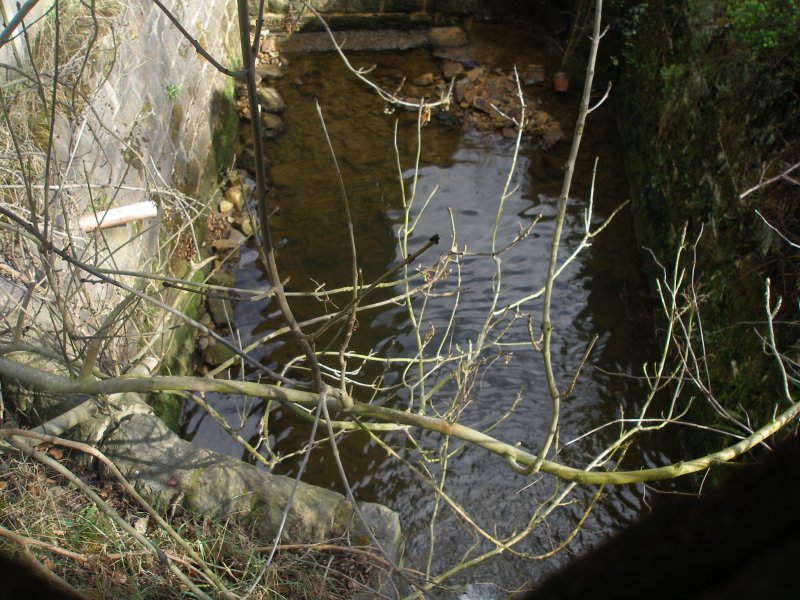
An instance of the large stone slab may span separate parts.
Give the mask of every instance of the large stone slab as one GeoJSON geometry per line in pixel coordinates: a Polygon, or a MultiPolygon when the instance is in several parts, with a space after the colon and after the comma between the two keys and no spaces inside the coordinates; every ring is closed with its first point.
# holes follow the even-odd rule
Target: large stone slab
{"type": "MultiPolygon", "coordinates": [[[[371,539],[350,502],[342,494],[300,482],[292,498],[293,478],[272,474],[263,469],[229,456],[201,448],[180,438],[153,414],[132,414],[121,422],[104,440],[102,449],[136,487],[166,505],[178,500],[189,511],[221,519],[232,518],[249,526],[259,541],[270,545],[278,531],[285,507],[291,502],[281,543],[312,543],[346,536],[352,545],[372,545],[371,539]]],[[[384,506],[372,503],[358,503],[373,533],[388,554],[386,558],[396,564],[400,557],[401,532],[398,514],[384,506]]],[[[383,588],[388,581],[377,581],[372,584],[378,589],[383,588]]]]}
{"type": "MultiPolygon", "coordinates": [[[[346,43],[347,51],[364,51],[369,50],[390,51],[400,51],[423,46],[430,44],[427,32],[418,30],[408,31],[388,30],[390,31],[335,31],[334,36],[338,43],[346,43]]],[[[281,41],[280,50],[285,53],[334,51],[334,46],[327,32],[314,32],[310,33],[296,33],[281,41]]]]}

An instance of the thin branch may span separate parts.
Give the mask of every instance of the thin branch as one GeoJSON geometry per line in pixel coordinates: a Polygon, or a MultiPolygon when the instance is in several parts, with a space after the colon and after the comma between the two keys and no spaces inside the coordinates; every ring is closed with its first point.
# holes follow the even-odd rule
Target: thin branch
{"type": "Polygon", "coordinates": [[[0,33],[0,48],[6,44],[10,39],[14,31],[20,24],[30,11],[38,4],[39,0],[28,0],[21,5],[17,4],[18,8],[17,12],[10,20],[5,28],[0,33]]]}
{"type": "MultiPolygon", "coordinates": [[[[43,543],[28,537],[20,535],[1,526],[0,527],[0,536],[16,543],[22,547],[25,563],[35,573],[59,592],[59,598],[63,597],[69,600],[89,600],[89,598],[50,570],[34,556],[29,547],[35,545],[55,553],[77,559],[78,555],[58,547],[43,543]]],[[[5,573],[4,578],[14,575],[10,573],[5,573]]]]}
{"type": "Polygon", "coordinates": [[[238,80],[244,78],[246,70],[236,71],[232,71],[228,69],[215,60],[189,32],[184,28],[179,20],[158,0],[152,0],[155,5],[161,10],[174,25],[189,43],[194,47],[197,52],[219,71],[224,74],[238,80]]]}
{"type": "Polygon", "coordinates": [[[555,280],[558,252],[575,165],[579,150],[587,115],[596,59],[601,35],[602,0],[597,0],[595,6],[594,29],[583,94],[575,129],[570,155],[568,159],[558,206],[550,253],[547,277],[545,287],[542,323],[542,332],[543,336],[542,351],[548,390],[552,401],[552,413],[547,436],[541,448],[538,461],[534,468],[534,472],[538,470],[547,455],[556,436],[559,421],[561,396],[553,369],[551,352],[552,326],[550,312],[553,287],[555,280]]]}
{"type": "Polygon", "coordinates": [[[797,249],[800,249],[800,245],[791,241],[780,231],[773,225],[757,210],[754,212],[761,218],[763,222],[779,236],[791,246],[797,249]]]}
{"type": "Polygon", "coordinates": [[[168,534],[201,568],[205,576],[223,593],[227,593],[227,589],[220,579],[209,569],[205,562],[194,550],[139,493],[125,478],[113,462],[98,449],[87,444],[40,433],[34,431],[8,428],[10,429],[0,429],[0,437],[7,438],[12,437],[33,438],[37,444],[44,443],[70,448],[92,456],[104,464],[110,473],[125,490],[168,534]]]}
{"type": "Polygon", "coordinates": [[[248,103],[252,117],[250,121],[252,130],[255,159],[256,188],[255,192],[259,225],[259,239],[264,256],[269,279],[275,291],[275,296],[284,319],[288,325],[295,340],[303,351],[312,373],[312,383],[317,392],[322,392],[323,384],[318,361],[312,345],[313,338],[306,335],[297,321],[288,303],[278,270],[275,254],[275,248],[272,241],[269,217],[270,213],[268,204],[266,180],[266,163],[263,139],[261,132],[260,106],[258,101],[255,77],[255,56],[250,45],[248,9],[248,0],[237,0],[240,42],[245,73],[248,103]]]}
{"type": "Polygon", "coordinates": [[[424,253],[433,246],[438,244],[440,239],[439,235],[435,234],[428,239],[418,250],[405,258],[402,262],[388,270],[374,280],[370,286],[360,293],[334,315],[329,318],[328,322],[312,334],[312,338],[317,338],[335,323],[344,318],[353,306],[359,302],[388,278],[416,260],[424,253]]]}
{"type": "Polygon", "coordinates": [[[800,163],[796,163],[778,175],[763,181],[747,190],[739,195],[739,198],[742,199],[764,187],[783,179],[792,179],[787,176],[800,167],[800,163]]]}
{"type": "Polygon", "coordinates": [[[211,598],[201,590],[169,560],[162,550],[151,541],[137,531],[103,500],[85,483],[68,469],[48,456],[36,450],[32,447],[12,436],[4,436],[9,443],[21,452],[37,461],[50,467],[68,480],[79,489],[103,512],[113,521],[135,539],[144,547],[157,556],[159,560],[167,566],[191,591],[204,600],[211,600],[211,598]]]}

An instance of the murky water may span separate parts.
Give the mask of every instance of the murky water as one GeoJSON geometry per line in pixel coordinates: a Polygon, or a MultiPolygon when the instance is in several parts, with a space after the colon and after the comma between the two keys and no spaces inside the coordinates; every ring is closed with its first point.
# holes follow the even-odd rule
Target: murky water
{"type": "MultiPolygon", "coordinates": [[[[352,279],[339,186],[314,103],[319,100],[346,184],[363,278],[369,282],[399,260],[397,236],[403,217],[400,179],[394,147],[395,122],[403,184],[410,194],[417,143],[415,114],[386,114],[379,98],[348,74],[334,55],[293,56],[279,87],[289,107],[284,116],[289,131],[266,148],[271,164],[274,239],[287,239],[279,254],[279,266],[292,291],[347,285],[352,279]]],[[[592,357],[563,408],[560,438],[562,444],[634,408],[645,393],[636,380],[613,374],[641,373],[641,364],[652,352],[645,285],[628,215],[623,212],[563,274],[553,294],[554,363],[561,386],[570,380],[593,334],[600,336],[592,357]]],[[[422,149],[413,216],[433,193],[409,245],[411,251],[436,232],[443,242],[418,261],[430,265],[451,246],[451,208],[460,251],[487,253],[499,198],[513,161],[514,140],[432,120],[422,131],[422,149]]],[[[524,143],[498,230],[498,247],[504,246],[538,214],[543,216],[531,235],[503,255],[500,306],[543,286],[555,208],[568,147],[566,143],[547,153],[524,143]]],[[[540,355],[529,345],[525,320],[515,321],[505,339],[517,345],[487,350],[491,365],[476,381],[460,421],[479,429],[490,426],[522,395],[512,415],[493,430],[492,435],[534,451],[544,439],[550,410],[540,355]]],[[[523,528],[540,502],[555,490],[549,479],[530,486],[531,479],[512,473],[501,459],[475,448],[463,447],[449,459],[445,490],[485,529],[499,535],[523,528]]],[[[382,502],[400,513],[406,537],[406,565],[423,570],[430,551],[429,526],[434,509],[431,489],[360,433],[343,439],[341,452],[358,499],[382,502]]],[[[609,105],[591,115],[573,189],[562,247],[564,259],[581,240],[594,157],[599,158],[593,220],[596,226],[627,198],[627,186],[616,143],[615,115],[609,105]]],[[[505,69],[539,62],[551,74],[560,57],[551,42],[535,40],[530,34],[486,25],[472,32],[482,64],[505,69]]],[[[349,349],[361,353],[412,357],[417,340],[404,307],[390,305],[361,315],[349,349]]],[[[484,322],[495,275],[493,261],[484,255],[461,258],[461,292],[455,329],[447,347],[468,346],[484,322]]],[[[491,580],[508,590],[538,579],[570,557],[564,552],[547,561],[529,562],[505,553],[448,583],[491,580]]],[[[608,490],[569,548],[573,552],[595,543],[641,510],[635,489],[608,490]]],[[[593,490],[583,490],[516,548],[536,556],[552,550],[570,533],[593,490]]],[[[458,563],[474,540],[458,517],[440,507],[431,562],[434,575],[458,563]]],[[[352,56],[355,65],[377,65],[372,76],[385,81],[437,70],[438,64],[425,49],[402,54],[373,54],[352,56]]],[[[282,324],[276,306],[263,302],[237,304],[234,319],[243,345],[282,324]]],[[[272,450],[278,454],[291,452],[308,437],[308,427],[275,406],[270,416],[272,450]]],[[[240,399],[219,396],[208,398],[231,423],[241,424],[243,437],[256,439],[263,406],[242,404],[240,399]]],[[[199,411],[191,411],[188,429],[195,442],[234,455],[243,455],[240,447],[199,411]]],[[[570,137],[579,91],[555,97],[544,84],[531,90],[541,101],[540,108],[557,117],[570,137]]],[[[327,448],[313,453],[304,480],[342,491],[327,448]]],[[[432,331],[437,345],[450,316],[453,296],[429,298],[421,330],[432,331]]],[[[580,466],[612,439],[610,430],[565,447],[560,460],[580,466]]],[[[238,286],[265,287],[254,246],[245,249],[236,273],[238,286]]],[[[256,354],[274,367],[297,355],[295,348],[277,342],[264,345],[256,354]]],[[[316,300],[295,300],[292,304],[300,320],[332,310],[316,300]]],[[[409,460],[421,464],[403,434],[391,434],[383,438],[409,460]]],[[[366,363],[357,379],[368,382],[384,372],[384,364],[366,363]]],[[[539,330],[541,304],[538,299],[522,306],[539,330]]],[[[396,383],[403,375],[400,365],[386,369],[384,384],[396,383]]],[[[431,434],[417,435],[424,448],[435,448],[440,438],[431,434]]],[[[400,287],[377,291],[372,302],[398,293],[400,287]]],[[[657,448],[634,460],[650,462],[661,458],[657,448]]],[[[458,283],[453,275],[439,290],[454,292],[458,283]]],[[[434,477],[442,471],[440,463],[424,464],[434,477]]],[[[390,401],[402,406],[409,398],[401,392],[390,401]]],[[[293,462],[281,465],[282,472],[293,474],[293,462]]],[[[355,391],[364,400],[368,391],[355,391]]]]}

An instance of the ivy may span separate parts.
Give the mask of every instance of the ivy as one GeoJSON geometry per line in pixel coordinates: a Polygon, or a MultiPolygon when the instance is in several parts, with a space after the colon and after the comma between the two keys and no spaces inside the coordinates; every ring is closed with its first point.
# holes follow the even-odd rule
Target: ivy
{"type": "Polygon", "coordinates": [[[731,29],[732,38],[742,44],[750,48],[752,53],[757,54],[762,50],[774,48],[786,41],[791,41],[797,37],[800,24],[800,4],[795,0],[726,0],[725,15],[731,29]]]}

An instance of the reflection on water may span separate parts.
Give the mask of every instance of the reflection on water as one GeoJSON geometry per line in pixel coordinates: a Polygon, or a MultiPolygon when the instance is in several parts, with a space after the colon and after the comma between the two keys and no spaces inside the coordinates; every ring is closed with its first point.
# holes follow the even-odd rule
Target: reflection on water
{"type": "MultiPolygon", "coordinates": [[[[323,283],[329,288],[348,284],[352,278],[338,183],[313,102],[319,99],[347,188],[361,269],[367,283],[399,260],[397,236],[403,216],[394,134],[396,124],[401,179],[408,195],[417,176],[414,216],[431,196],[408,248],[414,249],[435,232],[443,238],[435,252],[451,248],[451,208],[461,257],[459,311],[448,347],[465,349],[476,337],[486,316],[496,275],[488,252],[497,208],[513,158],[514,140],[433,122],[424,129],[419,172],[412,169],[417,148],[416,114],[387,114],[377,98],[347,74],[335,56],[292,56],[280,89],[289,107],[284,116],[288,133],[268,146],[273,205],[280,207],[272,222],[274,239],[287,238],[277,257],[289,291],[312,290],[323,283]]],[[[593,334],[600,336],[590,362],[564,404],[560,436],[561,445],[633,408],[644,393],[635,380],[609,374],[638,372],[649,353],[644,282],[628,217],[623,212],[560,277],[553,294],[554,364],[562,388],[571,379],[593,334]]],[[[534,451],[545,437],[550,410],[540,355],[531,346],[524,317],[511,323],[504,339],[511,345],[487,349],[488,368],[476,380],[460,421],[478,429],[489,427],[520,398],[512,416],[492,430],[492,435],[534,451]]],[[[532,234],[502,255],[501,307],[543,286],[561,172],[568,148],[546,153],[525,146],[518,161],[498,232],[498,248],[507,245],[529,222],[542,215],[532,234]]],[[[508,534],[528,522],[539,501],[553,493],[555,483],[546,479],[530,487],[531,479],[511,472],[501,459],[478,449],[452,444],[445,490],[483,527],[497,535],[508,534]]],[[[429,552],[428,525],[434,510],[431,489],[361,434],[352,434],[341,443],[342,456],[358,499],[383,502],[400,513],[406,536],[406,565],[423,568],[429,552]]],[[[615,142],[614,114],[608,106],[591,114],[583,155],[577,168],[561,252],[563,261],[582,240],[594,156],[599,158],[592,226],[596,226],[627,198],[627,187],[615,142]]],[[[392,305],[360,315],[350,348],[356,352],[412,357],[417,341],[405,307],[392,305]]],[[[559,58],[549,46],[512,32],[484,26],[473,32],[486,63],[508,69],[512,63],[543,63],[550,73],[559,58]]],[[[639,502],[632,490],[609,490],[570,548],[576,550],[592,544],[639,512],[639,502]]],[[[538,578],[568,557],[564,553],[547,562],[526,562],[505,554],[470,572],[469,578],[502,582],[510,588],[538,578]]],[[[536,555],[548,552],[569,535],[593,490],[573,495],[574,502],[560,509],[517,550],[536,555]]],[[[435,574],[457,563],[473,540],[458,517],[441,508],[432,563],[435,574]]],[[[426,49],[399,55],[378,54],[353,57],[356,65],[378,65],[372,76],[386,80],[433,71],[437,66],[426,49]]],[[[236,305],[235,323],[243,345],[282,324],[276,306],[266,302],[236,305]]],[[[270,413],[272,451],[290,453],[308,436],[308,428],[277,407],[270,413]]],[[[232,424],[241,424],[243,437],[256,439],[263,406],[242,404],[242,399],[217,396],[209,399],[232,424]]],[[[197,443],[240,456],[241,448],[207,418],[194,411],[189,426],[197,443]]],[[[449,319],[454,296],[429,297],[420,330],[433,333],[436,345],[449,319]]],[[[581,466],[611,439],[611,430],[564,447],[560,460],[581,466]]],[[[327,450],[313,453],[304,480],[342,490],[327,450]]],[[[578,97],[555,97],[542,87],[540,108],[555,115],[569,135],[578,97]]],[[[244,251],[236,274],[238,287],[263,287],[265,278],[253,246],[244,251]]],[[[299,354],[284,341],[263,345],[256,354],[274,367],[299,354]]],[[[402,434],[386,435],[385,441],[437,477],[441,464],[420,462],[402,434]]],[[[295,300],[292,306],[301,321],[333,309],[315,300],[295,300]]],[[[383,363],[364,364],[358,379],[368,382],[385,371],[383,363]]],[[[539,330],[541,303],[535,299],[522,307],[539,330]]],[[[423,433],[417,438],[422,448],[436,448],[441,437],[423,433]]],[[[384,384],[396,383],[403,375],[400,366],[386,371],[384,384]]],[[[454,292],[459,283],[453,273],[438,291],[454,292]]],[[[371,302],[399,293],[400,288],[377,291],[371,302]]],[[[649,462],[660,458],[657,451],[639,458],[649,462]]],[[[433,254],[421,258],[426,265],[436,261],[433,254]]],[[[279,467],[292,475],[294,462],[279,467]]]]}

